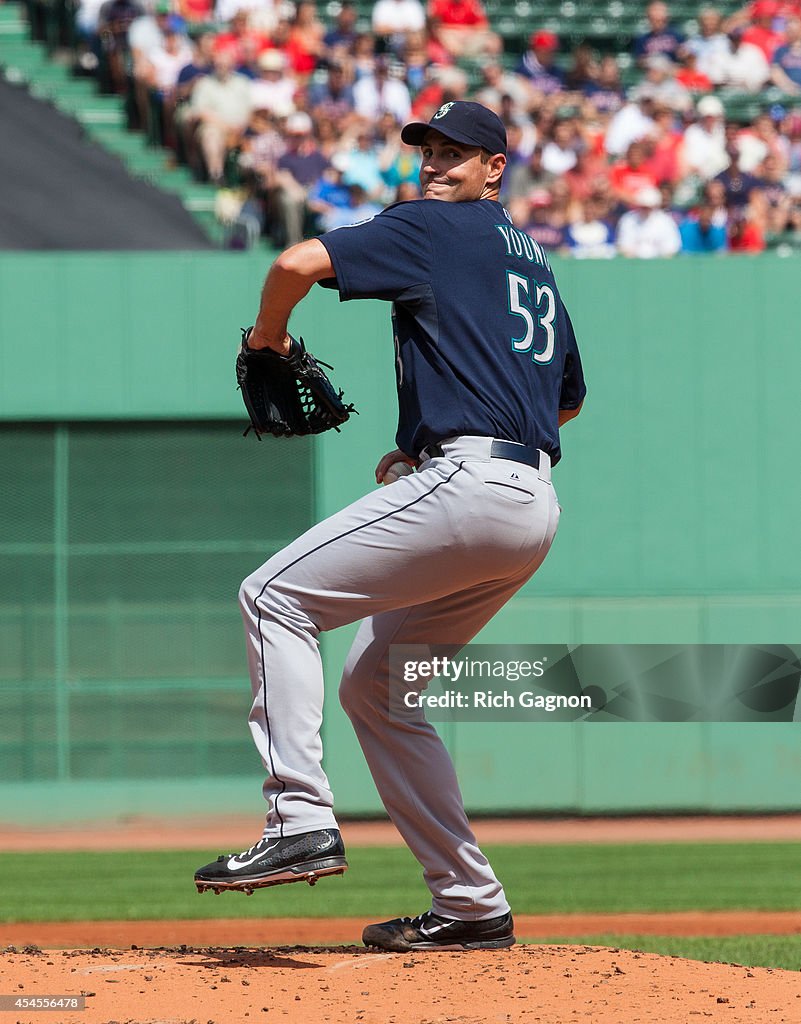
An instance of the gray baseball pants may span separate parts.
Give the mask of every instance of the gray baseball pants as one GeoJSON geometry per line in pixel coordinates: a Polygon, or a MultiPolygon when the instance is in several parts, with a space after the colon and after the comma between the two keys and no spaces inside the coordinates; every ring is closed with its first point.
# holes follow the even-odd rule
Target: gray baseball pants
{"type": "Polygon", "coordinates": [[[450,756],[423,711],[396,721],[388,714],[390,644],[464,646],[538,569],[554,539],[560,510],[551,481],[549,458],[542,453],[539,469],[489,455],[491,438],[461,437],[442,444],[444,456],[425,460],[417,472],[373,491],[306,532],[245,580],[240,592],[253,694],[249,725],[268,775],[263,788],[269,806],[264,834],[272,838],[336,826],[332,792],[322,766],[321,729],[324,687],[318,634],[363,618],[345,666],[340,689],[341,702],[352,722],[380,796],[394,824],[422,866],[435,913],[468,921],[503,915],[509,907],[501,885],[478,846],[465,814],[461,793],[450,756]]]}

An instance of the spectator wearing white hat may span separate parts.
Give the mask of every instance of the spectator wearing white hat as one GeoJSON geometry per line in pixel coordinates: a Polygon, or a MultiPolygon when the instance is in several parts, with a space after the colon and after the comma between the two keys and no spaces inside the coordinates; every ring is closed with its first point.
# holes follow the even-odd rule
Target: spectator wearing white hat
{"type": "Polygon", "coordinates": [[[252,82],[251,93],[254,109],[266,110],[284,117],[295,111],[294,98],[297,87],[296,81],[286,73],[287,59],[282,50],[269,49],[262,52],[258,58],[259,78],[252,82]]]}
{"type": "Polygon", "coordinates": [[[643,259],[673,257],[681,250],[681,238],[678,227],[672,217],[660,208],[661,194],[657,188],[648,186],[641,189],[634,196],[633,209],[624,214],[619,220],[616,241],[618,250],[624,257],[643,259]]]}
{"type": "Polygon", "coordinates": [[[302,241],[309,211],[307,203],[309,191],[330,164],[318,147],[313,136],[313,125],[311,117],[303,111],[298,111],[288,117],[286,123],[286,134],[287,150],[278,161],[275,178],[274,205],[274,241],[287,247],[302,241]]]}
{"type": "Polygon", "coordinates": [[[729,165],[730,160],[726,152],[726,141],[724,125],[724,106],[717,96],[704,96],[698,102],[696,109],[698,120],[687,127],[684,136],[684,158],[688,171],[697,175],[704,181],[712,179],[729,165]]]}

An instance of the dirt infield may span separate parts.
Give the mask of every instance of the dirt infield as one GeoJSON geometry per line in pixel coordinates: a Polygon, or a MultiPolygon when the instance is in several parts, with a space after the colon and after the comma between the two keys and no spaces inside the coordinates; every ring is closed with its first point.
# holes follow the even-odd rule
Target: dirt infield
{"type": "Polygon", "coordinates": [[[0,963],[0,992],[24,998],[45,995],[85,995],[85,1011],[34,1014],[20,1009],[3,1017],[21,1023],[55,1019],[61,1024],[221,1024],[275,1020],[303,1024],[562,1024],[584,1021],[601,1024],[681,1024],[706,1019],[734,1024],[796,1024],[801,1018],[801,983],[794,972],[703,963],[621,950],[589,947],[523,946],[491,953],[375,954],[351,946],[333,950],[309,947],[257,950],[183,947],[175,949],[112,951],[6,951],[0,963]]]}
{"type": "MultiPolygon", "coordinates": [[[[59,922],[0,924],[0,946],[37,946],[48,948],[104,947],[126,949],[133,945],[144,947],[180,945],[205,946],[264,946],[305,944],[348,943],[358,941],[368,920],[360,918],[265,918],[261,919],[231,919],[59,922]]],[[[536,940],[557,937],[581,939],[588,936],[604,934],[635,935],[710,936],[757,934],[801,934],[801,912],[727,911],[723,912],[609,913],[578,914],[515,915],[516,934],[520,940],[536,940]]]]}

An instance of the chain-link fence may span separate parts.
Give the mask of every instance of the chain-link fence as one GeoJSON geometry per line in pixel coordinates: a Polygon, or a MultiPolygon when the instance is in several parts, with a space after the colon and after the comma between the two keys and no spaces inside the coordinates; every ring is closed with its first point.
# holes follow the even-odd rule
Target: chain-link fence
{"type": "Polygon", "coordinates": [[[312,445],[244,442],[231,422],[37,425],[0,425],[0,690],[0,781],[174,777],[246,773],[256,766],[245,723],[249,700],[243,637],[235,596],[241,579],[310,524],[312,512],[312,445]]]}

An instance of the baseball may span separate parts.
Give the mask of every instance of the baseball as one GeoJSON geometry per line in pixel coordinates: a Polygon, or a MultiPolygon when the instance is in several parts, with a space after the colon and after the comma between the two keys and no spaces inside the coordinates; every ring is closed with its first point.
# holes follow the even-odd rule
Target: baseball
{"type": "Polygon", "coordinates": [[[398,461],[392,464],[383,476],[382,484],[387,485],[397,481],[400,477],[413,473],[412,467],[406,463],[398,461]]]}

